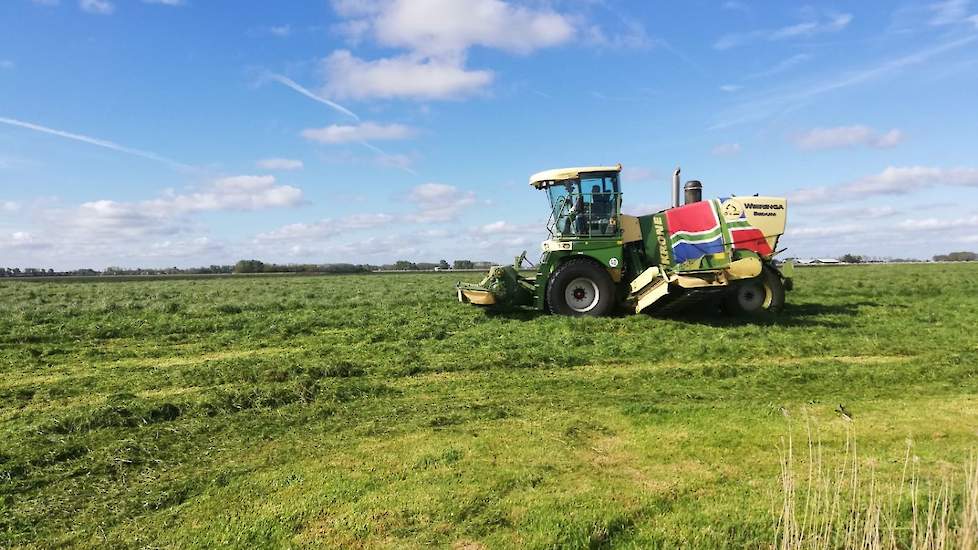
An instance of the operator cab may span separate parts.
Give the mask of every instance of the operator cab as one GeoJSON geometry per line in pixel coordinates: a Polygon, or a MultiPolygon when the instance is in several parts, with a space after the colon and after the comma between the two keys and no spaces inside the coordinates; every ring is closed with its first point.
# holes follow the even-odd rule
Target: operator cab
{"type": "Polygon", "coordinates": [[[530,179],[530,184],[537,189],[546,189],[551,207],[551,216],[547,226],[553,239],[608,237],[617,237],[620,232],[619,218],[621,201],[619,178],[621,165],[569,168],[549,170],[533,175],[530,179]]]}

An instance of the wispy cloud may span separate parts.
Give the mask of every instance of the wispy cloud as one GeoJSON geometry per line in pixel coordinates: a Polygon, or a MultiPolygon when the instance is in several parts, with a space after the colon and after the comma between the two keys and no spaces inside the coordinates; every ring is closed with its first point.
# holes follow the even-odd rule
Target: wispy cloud
{"type": "Polygon", "coordinates": [[[3,60],[0,60],[0,69],[12,69],[15,67],[15,63],[13,61],[5,59],[1,59],[3,60]]]}
{"type": "Polygon", "coordinates": [[[918,166],[895,167],[891,166],[881,172],[839,185],[805,188],[794,191],[788,195],[789,200],[797,204],[815,204],[830,201],[838,201],[840,197],[850,200],[882,195],[901,195],[939,186],[978,187],[978,169],[961,167],[953,168],[918,166]]]}
{"type": "Polygon", "coordinates": [[[874,148],[892,148],[904,140],[905,136],[901,130],[893,129],[882,134],[867,126],[860,125],[826,128],[816,128],[795,136],[793,140],[798,148],[804,150],[818,150],[844,148],[859,146],[864,146],[874,148]]]}
{"type": "Polygon", "coordinates": [[[168,6],[172,7],[176,7],[186,5],[186,0],[142,0],[143,3],[150,4],[155,4],[168,6]]]}
{"type": "Polygon", "coordinates": [[[113,142],[89,136],[69,132],[15,119],[0,117],[0,124],[22,128],[81,142],[115,151],[164,163],[185,170],[195,170],[192,166],[164,157],[155,153],[127,147],[113,142]]]}
{"type": "Polygon", "coordinates": [[[292,27],[287,24],[283,25],[269,27],[268,32],[274,36],[281,37],[286,37],[290,36],[292,32],[292,27]]]}
{"type": "Polygon", "coordinates": [[[349,109],[331,100],[321,96],[311,91],[285,76],[273,73],[267,73],[266,77],[287,87],[315,101],[322,103],[343,114],[352,118],[357,121],[360,121],[360,117],[349,109]]]}
{"type": "Polygon", "coordinates": [[[779,114],[789,112],[822,95],[861,84],[899,72],[906,68],[924,63],[939,55],[964,47],[978,40],[978,35],[972,35],[920,50],[904,56],[889,60],[874,66],[844,73],[840,76],[825,81],[804,83],[794,88],[776,90],[739,105],[733,111],[726,113],[722,120],[708,128],[715,130],[764,119],[779,114]]]}
{"type": "Polygon", "coordinates": [[[712,154],[715,156],[734,156],[740,153],[742,148],[739,143],[730,143],[726,144],[722,144],[717,146],[712,149],[712,154]]]}
{"type": "Polygon", "coordinates": [[[849,25],[853,18],[852,14],[836,14],[833,15],[775,29],[759,30],[741,33],[735,33],[724,35],[714,43],[714,48],[718,50],[726,50],[752,42],[761,41],[780,41],[788,39],[813,36],[819,34],[838,32],[844,29],[849,25]]]}
{"type": "Polygon", "coordinates": [[[288,171],[301,170],[304,166],[303,161],[295,159],[281,158],[269,158],[260,160],[255,164],[260,168],[270,170],[288,171]]]}
{"type": "Polygon", "coordinates": [[[792,56],[783,60],[767,69],[750,74],[745,78],[750,79],[755,79],[768,77],[783,73],[796,66],[812,59],[814,57],[810,54],[801,53],[792,56]]]}
{"type": "Polygon", "coordinates": [[[412,137],[415,133],[414,129],[401,124],[379,124],[371,122],[366,122],[356,125],[331,125],[323,128],[305,129],[301,134],[304,138],[321,143],[334,144],[368,141],[389,140],[400,140],[412,137]]]}
{"type": "Polygon", "coordinates": [[[417,177],[418,173],[410,167],[410,159],[403,155],[393,155],[388,153],[382,149],[366,141],[359,141],[358,143],[368,149],[379,155],[379,160],[381,164],[397,168],[417,177]]]}
{"type": "Polygon", "coordinates": [[[79,7],[84,11],[88,13],[103,15],[109,15],[113,13],[116,6],[107,0],[79,0],[79,7]]]}

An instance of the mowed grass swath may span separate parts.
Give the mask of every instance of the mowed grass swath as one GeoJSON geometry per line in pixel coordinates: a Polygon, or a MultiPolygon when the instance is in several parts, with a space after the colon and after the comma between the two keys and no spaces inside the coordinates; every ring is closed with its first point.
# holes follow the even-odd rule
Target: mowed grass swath
{"type": "MultiPolygon", "coordinates": [[[[789,433],[802,442],[810,426],[826,453],[844,456],[847,437],[857,442],[861,472],[872,471],[880,502],[898,497],[909,437],[922,499],[947,482],[952,505],[978,440],[978,267],[964,264],[797,269],[795,292],[778,319],[748,322],[712,315],[660,318],[641,316],[575,319],[520,312],[494,315],[456,303],[453,274],[311,277],[243,277],[171,281],[0,283],[0,547],[229,546],[417,547],[429,545],[483,547],[764,547],[782,540],[784,442],[789,433]]],[[[798,480],[805,479],[805,453],[795,452],[798,480]]],[[[896,506],[893,518],[908,520],[911,508],[896,506]]],[[[907,542],[911,531],[900,529],[894,535],[907,542]]],[[[802,500],[804,482],[792,482],[802,500]]]]}

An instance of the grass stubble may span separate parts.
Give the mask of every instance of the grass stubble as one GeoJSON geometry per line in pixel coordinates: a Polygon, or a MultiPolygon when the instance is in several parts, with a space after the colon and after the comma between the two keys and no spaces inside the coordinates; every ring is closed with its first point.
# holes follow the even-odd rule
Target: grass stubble
{"type": "Polygon", "coordinates": [[[852,549],[879,550],[914,549],[925,550],[978,548],[978,457],[972,454],[962,466],[944,472],[936,479],[922,480],[919,473],[920,457],[913,454],[913,440],[907,439],[898,482],[893,486],[882,485],[876,475],[881,462],[859,456],[854,422],[846,417],[848,425],[843,449],[826,452],[811,422],[806,422],[807,457],[796,459],[791,430],[782,439],[780,447],[780,488],[776,535],[773,547],[781,550],[852,549]]]}

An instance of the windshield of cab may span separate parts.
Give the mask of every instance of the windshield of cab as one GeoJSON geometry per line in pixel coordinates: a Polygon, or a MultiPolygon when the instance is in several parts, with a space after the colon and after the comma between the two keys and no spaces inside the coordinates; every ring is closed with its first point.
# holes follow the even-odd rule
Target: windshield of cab
{"type": "Polygon", "coordinates": [[[620,197],[617,174],[583,174],[578,178],[553,182],[547,189],[551,205],[551,216],[548,228],[552,236],[561,237],[614,236],[618,234],[618,213],[620,197]]]}

